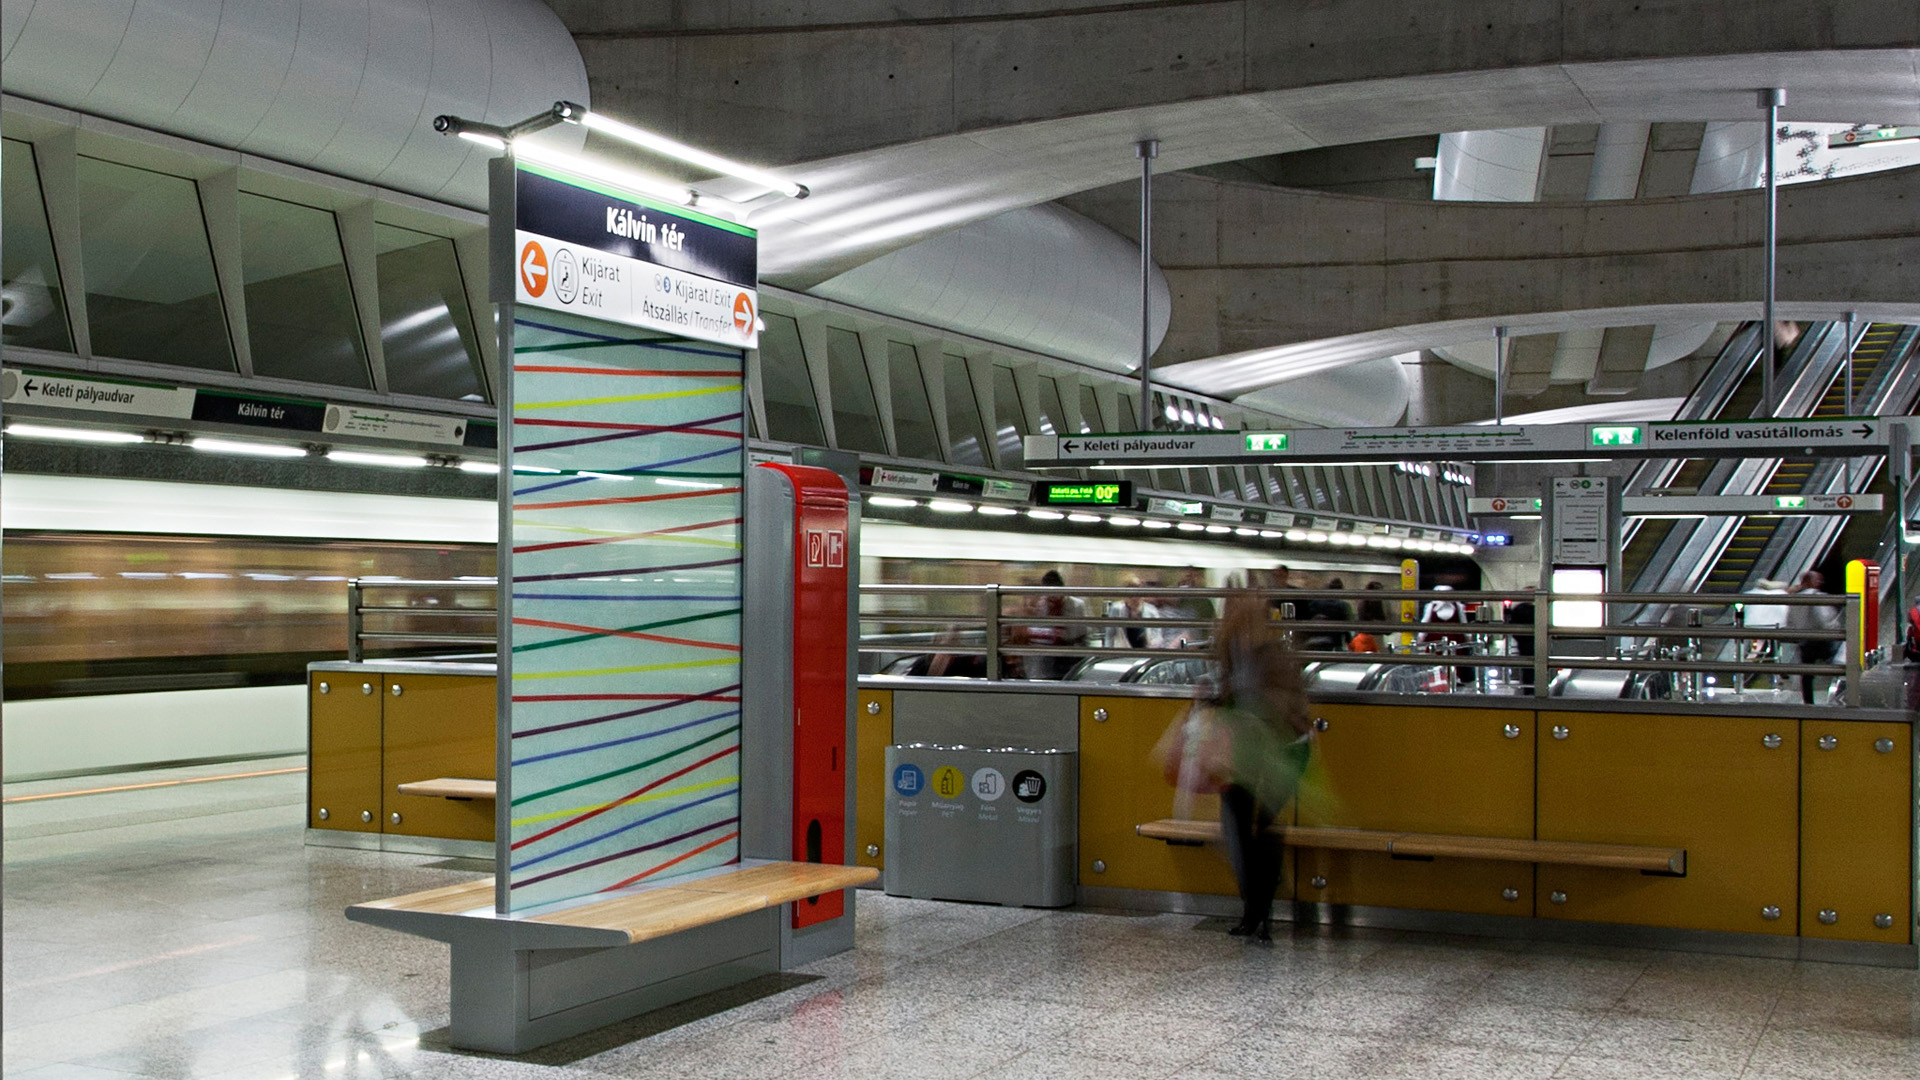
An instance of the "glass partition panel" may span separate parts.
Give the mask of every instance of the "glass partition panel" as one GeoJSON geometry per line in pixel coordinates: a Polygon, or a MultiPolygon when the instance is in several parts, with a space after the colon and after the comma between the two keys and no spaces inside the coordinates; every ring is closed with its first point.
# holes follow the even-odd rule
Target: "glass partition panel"
{"type": "Polygon", "coordinates": [[[760,336],[762,390],[770,439],[816,446],[826,446],[824,430],[820,422],[817,402],[807,369],[795,321],[791,317],[763,311],[764,329],[760,336]]]}
{"type": "Polygon", "coordinates": [[[859,338],[852,331],[830,326],[827,331],[829,381],[833,407],[838,449],[886,453],[886,446],[859,338]]]}
{"type": "Polygon", "coordinates": [[[891,340],[888,344],[889,383],[898,453],[903,456],[938,461],[942,458],[929,400],[915,348],[891,340]]]}
{"type": "Polygon", "coordinates": [[[1189,479],[1188,490],[1194,494],[1212,495],[1216,494],[1213,470],[1208,467],[1186,469],[1189,479]]]}
{"type": "Polygon", "coordinates": [[[360,388],[372,386],[336,223],[331,212],[244,192],[239,197],[247,320],[254,371],[257,375],[360,388]]]}
{"type": "Polygon", "coordinates": [[[996,425],[995,440],[1000,468],[1017,470],[1024,469],[1023,438],[1027,431],[1024,413],[1012,370],[995,364],[992,368],[992,388],[996,425]]]}
{"type": "Polygon", "coordinates": [[[381,331],[389,389],[397,393],[480,401],[487,399],[477,341],[452,240],[381,223],[375,226],[381,331]]]}
{"type": "Polygon", "coordinates": [[[1063,403],[1055,380],[1047,377],[1038,378],[1040,400],[1039,404],[1041,429],[1039,434],[1065,434],[1069,432],[1063,403]]]}
{"type": "Polygon", "coordinates": [[[81,226],[81,256],[87,291],[86,303],[93,353],[101,356],[224,371],[236,369],[195,184],[190,180],[83,156],[77,162],[81,226]]]}
{"type": "Polygon", "coordinates": [[[946,403],[950,431],[949,461],[958,464],[986,465],[984,429],[966,361],[959,356],[945,355],[944,360],[946,403]]]}
{"type": "Polygon", "coordinates": [[[1091,387],[1083,385],[1081,389],[1081,420],[1079,428],[1080,433],[1097,433],[1114,430],[1103,423],[1096,393],[1091,387]]]}
{"type": "Polygon", "coordinates": [[[68,352],[73,350],[47,217],[31,145],[11,139],[4,141],[4,156],[0,160],[0,186],[5,190],[0,203],[0,227],[5,233],[4,249],[0,249],[0,338],[5,344],[68,352]]]}

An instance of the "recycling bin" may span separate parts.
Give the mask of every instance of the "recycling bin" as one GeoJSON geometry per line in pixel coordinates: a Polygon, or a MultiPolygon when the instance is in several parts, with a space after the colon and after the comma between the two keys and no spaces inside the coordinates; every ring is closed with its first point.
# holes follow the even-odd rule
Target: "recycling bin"
{"type": "Polygon", "coordinates": [[[886,750],[885,893],[895,896],[994,903],[1012,906],[1065,907],[1076,901],[1077,831],[1077,753],[1058,749],[989,749],[923,744],[891,745],[886,750]]]}

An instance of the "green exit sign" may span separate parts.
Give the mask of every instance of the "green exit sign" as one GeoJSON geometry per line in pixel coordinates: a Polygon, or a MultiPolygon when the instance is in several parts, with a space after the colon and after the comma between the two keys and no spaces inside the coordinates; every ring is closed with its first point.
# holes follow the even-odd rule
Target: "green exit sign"
{"type": "Polygon", "coordinates": [[[1289,434],[1284,432],[1269,432],[1267,433],[1248,433],[1245,437],[1247,450],[1253,452],[1284,452],[1288,450],[1289,434]]]}
{"type": "Polygon", "coordinates": [[[1596,425],[1589,428],[1590,446],[1595,447],[1623,447],[1638,446],[1642,444],[1643,430],[1639,425],[1596,425]]]}
{"type": "Polygon", "coordinates": [[[1048,482],[1036,484],[1034,488],[1035,501],[1041,505],[1071,505],[1125,507],[1133,504],[1132,482],[1128,481],[1107,482],[1048,482]]]}
{"type": "Polygon", "coordinates": [[[1776,496],[1775,500],[1776,508],[1781,509],[1803,509],[1805,505],[1805,496],[1776,496]]]}

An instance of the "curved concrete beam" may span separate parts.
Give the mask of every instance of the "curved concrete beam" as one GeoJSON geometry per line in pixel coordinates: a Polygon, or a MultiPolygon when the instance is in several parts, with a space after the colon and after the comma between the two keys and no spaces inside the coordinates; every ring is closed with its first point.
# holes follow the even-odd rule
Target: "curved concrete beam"
{"type": "MultiPolygon", "coordinates": [[[[1496,324],[1526,335],[1584,327],[1757,318],[1759,314],[1763,194],[1752,192],[1599,203],[1423,203],[1315,193],[1185,175],[1163,181],[1154,248],[1174,290],[1174,321],[1155,368],[1166,382],[1227,398],[1283,379],[1359,360],[1487,337],[1496,324]]],[[[1920,322],[1920,167],[1781,189],[1779,281],[1781,318],[1836,318],[1851,310],[1894,321],[1920,322]]],[[[1072,207],[1124,229],[1127,191],[1117,188],[1069,200],[1072,207]]]]}

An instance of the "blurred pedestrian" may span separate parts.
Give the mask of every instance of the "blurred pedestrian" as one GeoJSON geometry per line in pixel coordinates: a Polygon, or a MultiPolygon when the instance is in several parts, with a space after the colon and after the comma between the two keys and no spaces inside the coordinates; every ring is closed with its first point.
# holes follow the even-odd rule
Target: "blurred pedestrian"
{"type": "MultiPolygon", "coordinates": [[[[1344,622],[1352,620],[1352,612],[1346,600],[1330,597],[1318,597],[1306,603],[1306,617],[1311,622],[1344,622]]],[[[1349,631],[1341,630],[1310,628],[1302,647],[1309,651],[1343,651],[1351,635],[1349,631]]],[[[1324,587],[1329,590],[1339,590],[1345,587],[1340,577],[1331,577],[1324,587]]]]}
{"type": "MultiPolygon", "coordinates": [[[[1785,628],[1796,631],[1827,631],[1840,629],[1841,621],[1838,610],[1832,605],[1793,605],[1786,609],[1785,628]]],[[[1798,659],[1801,664],[1825,664],[1833,660],[1839,644],[1836,640],[1803,638],[1798,641],[1798,659]]],[[[1790,595],[1821,594],[1824,590],[1824,576],[1819,571],[1810,569],[1803,574],[1796,585],[1788,591],[1790,595]]],[[[1803,674],[1799,680],[1803,704],[1814,704],[1815,675],[1803,674]]]]}
{"type": "Polygon", "coordinates": [[[1535,655],[1535,625],[1537,617],[1537,607],[1532,596],[1535,586],[1526,586],[1526,596],[1512,605],[1508,613],[1508,621],[1514,628],[1511,638],[1515,653],[1530,661],[1517,669],[1518,682],[1524,694],[1531,695],[1535,692],[1535,670],[1532,660],[1535,655]]]}
{"type": "MultiPolygon", "coordinates": [[[[1037,646],[1077,647],[1086,644],[1089,629],[1084,625],[1059,625],[1033,624],[1028,629],[1030,643],[1037,646]]],[[[1085,599],[1062,594],[1035,595],[1032,614],[1043,617],[1086,618],[1088,611],[1085,599]]],[[[1055,680],[1063,678],[1080,660],[1072,656],[1033,656],[1027,658],[1026,668],[1030,678],[1055,680]]],[[[1065,588],[1064,578],[1057,569],[1050,569],[1042,575],[1040,586],[1052,588],[1065,588]]]]}
{"type": "Polygon", "coordinates": [[[1157,607],[1142,592],[1147,587],[1137,575],[1129,575],[1123,583],[1124,587],[1134,591],[1134,595],[1110,601],[1105,607],[1105,615],[1110,618],[1126,620],[1126,622],[1108,627],[1105,632],[1104,646],[1111,648],[1126,647],[1140,649],[1148,647],[1149,641],[1148,629],[1140,621],[1160,617],[1157,607]]]}
{"type": "Polygon", "coordinates": [[[1222,830],[1242,898],[1242,917],[1230,933],[1270,942],[1271,907],[1281,870],[1281,843],[1269,830],[1282,807],[1294,794],[1311,755],[1311,726],[1301,664],[1269,626],[1266,605],[1250,592],[1228,599],[1226,614],[1214,632],[1213,649],[1219,680],[1210,703],[1219,722],[1232,734],[1228,781],[1220,795],[1222,830]]]}

